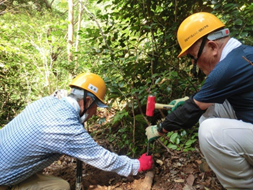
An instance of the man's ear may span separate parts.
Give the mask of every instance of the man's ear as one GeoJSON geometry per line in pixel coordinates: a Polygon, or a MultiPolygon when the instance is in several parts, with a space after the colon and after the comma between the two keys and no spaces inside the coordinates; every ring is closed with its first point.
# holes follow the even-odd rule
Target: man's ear
{"type": "Polygon", "coordinates": [[[213,56],[217,56],[218,52],[218,44],[214,41],[208,41],[207,45],[208,43],[208,49],[209,47],[212,52],[213,56]]]}
{"type": "Polygon", "coordinates": [[[91,97],[87,96],[86,97],[86,107],[89,107],[91,105],[92,101],[93,101],[91,97]]]}

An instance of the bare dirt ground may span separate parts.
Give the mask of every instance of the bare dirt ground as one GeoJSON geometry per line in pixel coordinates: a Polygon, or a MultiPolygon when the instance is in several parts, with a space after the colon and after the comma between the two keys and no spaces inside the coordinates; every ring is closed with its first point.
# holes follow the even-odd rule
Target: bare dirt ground
{"type": "MultiPolygon", "coordinates": [[[[169,152],[165,150],[160,153],[156,153],[153,155],[154,163],[153,169],[151,171],[140,173],[136,176],[123,177],[111,172],[105,172],[84,163],[83,164],[83,171],[82,184],[84,190],[156,190],[223,190],[223,189],[215,175],[205,163],[203,157],[196,146],[196,150],[191,152],[183,153],[179,151],[175,151],[169,152]]],[[[44,173],[60,177],[68,181],[71,185],[71,189],[75,190],[76,162],[75,158],[67,156],[63,156],[58,160],[44,170],[44,173]]]]}

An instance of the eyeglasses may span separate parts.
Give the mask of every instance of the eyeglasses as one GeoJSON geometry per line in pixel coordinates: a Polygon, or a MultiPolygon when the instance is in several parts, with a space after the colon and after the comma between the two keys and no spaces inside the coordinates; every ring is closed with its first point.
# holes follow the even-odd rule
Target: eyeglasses
{"type": "Polygon", "coordinates": [[[206,42],[207,36],[204,36],[201,44],[197,55],[197,58],[196,58],[190,54],[187,54],[187,56],[191,59],[193,59],[196,64],[198,60],[201,55],[204,48],[204,46],[206,42]]]}
{"type": "Polygon", "coordinates": [[[207,36],[204,36],[202,40],[202,42],[199,49],[197,56],[197,58],[196,58],[190,54],[187,54],[187,55],[189,58],[194,60],[194,64],[192,69],[192,73],[193,73],[195,77],[197,74],[196,69],[196,65],[198,60],[201,55],[204,48],[206,42],[207,36]]]}

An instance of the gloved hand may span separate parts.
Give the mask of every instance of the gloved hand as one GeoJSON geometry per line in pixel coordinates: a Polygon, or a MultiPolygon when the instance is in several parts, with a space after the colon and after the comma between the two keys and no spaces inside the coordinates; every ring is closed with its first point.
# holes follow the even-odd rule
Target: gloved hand
{"type": "Polygon", "coordinates": [[[185,101],[189,99],[189,98],[190,97],[186,96],[183,98],[176,99],[170,102],[169,105],[173,105],[173,106],[171,110],[172,111],[173,111],[184,104],[185,101]]]}
{"type": "Polygon", "coordinates": [[[140,166],[138,172],[143,171],[150,170],[152,167],[153,162],[152,157],[152,155],[147,155],[145,152],[144,155],[143,153],[139,159],[138,159],[140,163],[140,166]]]}
{"type": "Polygon", "coordinates": [[[147,132],[145,133],[149,142],[153,142],[154,141],[160,137],[160,135],[157,130],[157,125],[155,125],[147,127],[145,131],[147,132]]]}

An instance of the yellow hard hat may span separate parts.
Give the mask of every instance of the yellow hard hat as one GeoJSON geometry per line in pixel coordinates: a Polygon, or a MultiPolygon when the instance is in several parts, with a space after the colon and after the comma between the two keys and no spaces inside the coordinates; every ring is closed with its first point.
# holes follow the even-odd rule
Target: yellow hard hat
{"type": "MultiPolygon", "coordinates": [[[[104,105],[106,105],[107,104],[103,101],[106,92],[106,88],[104,80],[99,76],[95,74],[91,73],[83,73],[76,76],[69,85],[71,87],[77,87],[85,90],[91,93],[97,97],[104,105]]],[[[101,107],[105,107],[106,106],[101,106],[101,107]]]]}
{"type": "Polygon", "coordinates": [[[187,50],[198,40],[204,36],[216,30],[224,27],[224,24],[214,15],[210,13],[204,12],[200,12],[191,15],[184,20],[179,27],[177,33],[177,39],[179,44],[181,48],[181,51],[178,57],[185,55],[187,50]]]}

